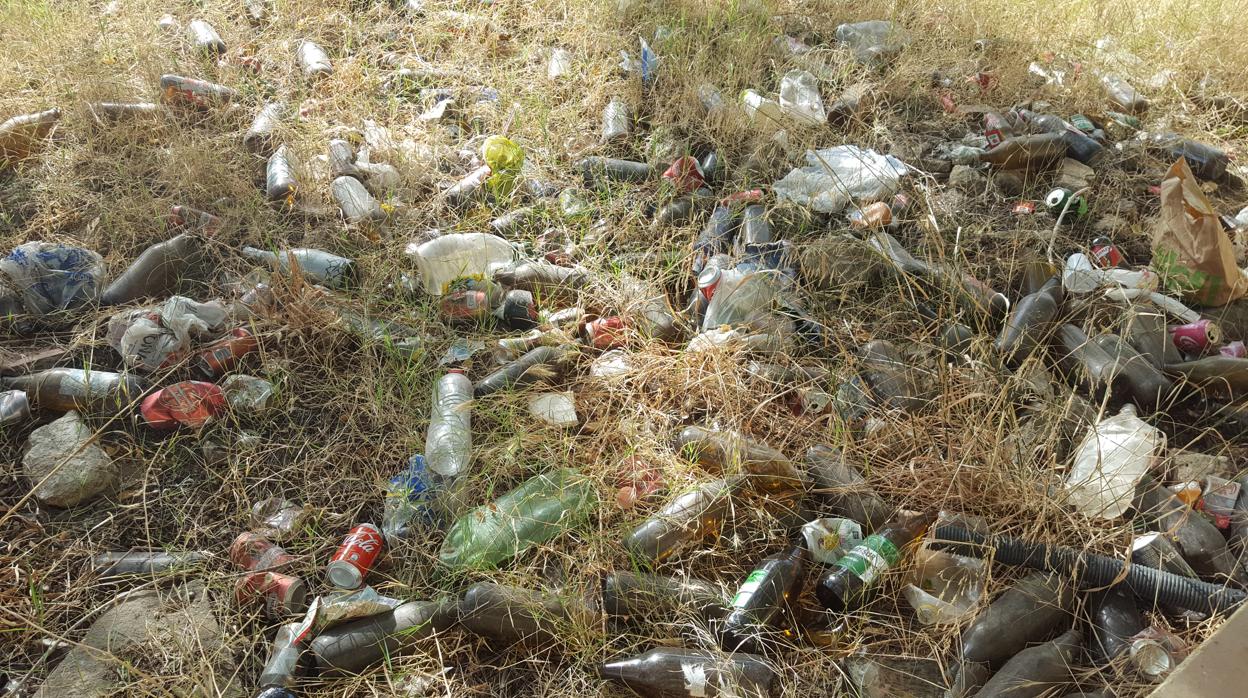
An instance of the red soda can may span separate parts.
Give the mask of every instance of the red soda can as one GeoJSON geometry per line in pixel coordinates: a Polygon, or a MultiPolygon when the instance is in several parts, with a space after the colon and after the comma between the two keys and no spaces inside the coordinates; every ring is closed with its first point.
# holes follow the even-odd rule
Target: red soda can
{"type": "Polygon", "coordinates": [[[229,555],[231,562],[237,566],[250,571],[262,571],[287,565],[296,562],[297,558],[291,555],[280,546],[272,542],[260,533],[250,531],[239,534],[230,547],[229,555]]]}
{"type": "Polygon", "coordinates": [[[340,589],[354,589],[359,587],[381,553],[384,544],[381,532],[375,525],[365,523],[358,525],[349,532],[327,566],[327,577],[331,584],[340,589]]]}
{"type": "Polygon", "coordinates": [[[1225,356],[1236,358],[1248,358],[1248,349],[1243,341],[1237,341],[1226,344],[1219,349],[1219,354],[1225,356]]]}
{"type": "Polygon", "coordinates": [[[465,291],[457,291],[447,295],[441,303],[441,309],[444,315],[454,320],[470,320],[484,317],[488,315],[490,310],[487,292],[481,291],[467,290],[465,291]]]}
{"type": "Polygon", "coordinates": [[[1218,343],[1221,338],[1220,328],[1208,319],[1202,319],[1195,322],[1169,328],[1173,343],[1182,352],[1195,355],[1204,353],[1210,346],[1218,343]]]}
{"type": "Polygon", "coordinates": [[[673,185],[677,194],[683,194],[691,192],[703,186],[705,182],[701,167],[696,158],[687,155],[677,159],[663,172],[662,177],[673,185]]]}
{"type": "Polygon", "coordinates": [[[605,318],[599,318],[584,324],[585,336],[591,346],[597,349],[606,350],[620,347],[624,345],[624,335],[625,321],[617,315],[605,318]]]}
{"type": "Polygon", "coordinates": [[[717,265],[712,265],[705,268],[699,275],[697,279],[698,288],[700,292],[708,301],[713,297],[716,290],[722,279],[722,271],[717,265]]]}
{"type": "Polygon", "coordinates": [[[987,140],[989,149],[994,148],[1013,135],[1009,123],[1005,117],[998,113],[994,112],[986,112],[983,119],[984,125],[984,135],[987,140]]]}
{"type": "Polygon", "coordinates": [[[1093,240],[1090,247],[1091,257],[1100,267],[1117,267],[1121,265],[1123,261],[1123,256],[1119,248],[1110,240],[1104,237],[1100,237],[1093,240]]]}
{"type": "Polygon", "coordinates": [[[201,381],[183,381],[164,388],[144,398],[140,406],[140,413],[145,423],[152,428],[160,430],[173,430],[182,425],[194,428],[202,427],[226,409],[226,400],[223,392],[219,386],[201,381]]]}
{"type": "Polygon", "coordinates": [[[242,328],[238,328],[231,331],[229,336],[213,344],[201,351],[195,361],[195,370],[202,375],[213,378],[218,377],[236,368],[242,357],[254,352],[258,349],[258,341],[250,331],[242,328]]]}
{"type": "Polygon", "coordinates": [[[241,606],[256,599],[263,599],[267,615],[274,620],[282,620],[288,617],[303,614],[307,608],[305,584],[300,578],[272,571],[260,571],[244,576],[235,584],[235,599],[241,606]]]}
{"type": "Polygon", "coordinates": [[[176,205],[170,208],[168,220],[170,228],[195,230],[209,236],[213,235],[220,229],[221,223],[220,217],[188,206],[176,205]]]}

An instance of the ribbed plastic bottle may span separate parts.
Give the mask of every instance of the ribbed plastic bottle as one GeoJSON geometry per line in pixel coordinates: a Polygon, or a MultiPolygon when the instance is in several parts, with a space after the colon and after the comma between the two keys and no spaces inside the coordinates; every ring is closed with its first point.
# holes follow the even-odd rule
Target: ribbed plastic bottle
{"type": "Polygon", "coordinates": [[[437,382],[433,391],[430,424],[426,435],[425,456],[430,469],[444,478],[458,478],[466,472],[472,455],[472,440],[470,403],[473,398],[473,385],[461,369],[452,369],[437,382]]]}

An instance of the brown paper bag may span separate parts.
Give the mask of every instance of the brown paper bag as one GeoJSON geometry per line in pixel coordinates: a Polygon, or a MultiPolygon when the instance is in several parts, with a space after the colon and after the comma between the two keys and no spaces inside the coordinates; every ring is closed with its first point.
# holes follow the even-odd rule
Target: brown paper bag
{"type": "Polygon", "coordinates": [[[1193,303],[1208,306],[1221,306],[1248,294],[1248,277],[1236,265],[1232,242],[1221,226],[1218,215],[1200,188],[1186,161],[1181,158],[1170,167],[1161,187],[1161,202],[1160,219],[1153,233],[1151,266],[1158,274],[1167,290],[1193,303]]]}

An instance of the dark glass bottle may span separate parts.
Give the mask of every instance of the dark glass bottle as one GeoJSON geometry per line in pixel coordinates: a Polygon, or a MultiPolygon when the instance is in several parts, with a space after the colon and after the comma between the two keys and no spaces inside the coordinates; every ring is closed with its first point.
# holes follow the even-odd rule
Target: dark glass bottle
{"type": "Polygon", "coordinates": [[[833,512],[854,520],[872,530],[884,526],[891,517],[893,510],[867,483],[857,467],[846,462],[841,451],[826,445],[817,445],[807,450],[805,458],[809,473],[816,485],[815,493],[823,496],[833,512]]]}
{"type": "Polygon", "coordinates": [[[527,646],[537,646],[554,642],[576,626],[586,627],[593,622],[594,614],[586,603],[579,598],[542,593],[538,591],[483,582],[474,585],[465,592],[459,605],[461,626],[473,633],[503,643],[521,643],[527,646]]]}
{"type": "Polygon", "coordinates": [[[1015,305],[1008,316],[995,344],[997,350],[1008,365],[1017,365],[1028,359],[1041,344],[1060,308],[1063,296],[1059,278],[1050,278],[1039,290],[1024,297],[1015,305]]]}
{"type": "Polygon", "coordinates": [[[616,617],[640,616],[669,617],[691,612],[704,619],[718,618],[726,614],[725,602],[717,588],[706,582],[691,577],[659,575],[616,571],[603,578],[602,605],[604,613],[616,617]]]}
{"type": "Polygon", "coordinates": [[[984,686],[975,697],[980,698],[1032,698],[1053,693],[1054,688],[1075,682],[1072,672],[1077,665],[1082,646],[1082,632],[1077,629],[1072,629],[1051,641],[1022,650],[1007,662],[984,686]]]}
{"type": "Polygon", "coordinates": [[[994,600],[971,624],[961,636],[961,657],[964,662],[998,665],[1030,644],[1050,634],[1057,626],[1070,618],[1074,597],[1072,586],[1056,576],[1033,572],[1024,577],[994,600]]]}
{"type": "Polygon", "coordinates": [[[601,677],[619,681],[640,695],[649,698],[764,698],[778,694],[774,672],[762,657],[741,653],[725,655],[710,651],[667,647],[658,647],[638,656],[606,663],[599,668],[601,677]]]}
{"type": "Polygon", "coordinates": [[[547,369],[547,373],[553,370],[554,366],[570,355],[575,350],[568,346],[539,346],[482,379],[473,385],[473,397],[478,399],[508,388],[527,385],[539,379],[543,373],[539,366],[547,369]]]}
{"type": "Polygon", "coordinates": [[[78,410],[93,414],[119,410],[124,405],[137,402],[146,390],[147,382],[128,374],[70,368],[55,368],[33,374],[0,379],[0,386],[26,391],[31,406],[56,411],[78,410]]]}
{"type": "Polygon", "coordinates": [[[758,652],[762,649],[764,639],[786,613],[791,613],[790,603],[800,595],[804,577],[804,549],[798,545],[764,558],[739,587],[730,604],[731,610],[719,625],[721,647],[728,651],[758,652]]]}
{"type": "Polygon", "coordinates": [[[1090,658],[1098,665],[1108,663],[1129,649],[1132,637],[1147,627],[1132,597],[1117,588],[1111,588],[1088,594],[1088,612],[1091,635],[1089,646],[1090,658]]]}
{"type": "Polygon", "coordinates": [[[821,578],[816,587],[816,595],[825,607],[836,612],[849,611],[858,608],[865,601],[868,591],[878,580],[881,574],[899,563],[907,545],[922,536],[937,516],[933,513],[916,515],[891,522],[870,536],[835,563],[832,570],[821,578]]]}
{"type": "Polygon", "coordinates": [[[715,480],[678,496],[632,531],[624,540],[624,546],[629,552],[645,562],[654,563],[665,559],[684,545],[718,535],[728,508],[733,491],[742,480],[738,476],[730,480],[715,480]]]}
{"type": "Polygon", "coordinates": [[[442,630],[452,627],[457,619],[457,605],[452,601],[411,601],[398,606],[389,612],[364,618],[333,627],[319,634],[310,644],[310,648],[322,673],[340,674],[357,673],[386,656],[390,656],[408,648],[442,630]]]}
{"type": "Polygon", "coordinates": [[[143,251],[135,261],[105,289],[100,298],[101,305],[117,305],[141,298],[166,296],[180,277],[191,273],[203,258],[203,239],[197,235],[185,233],[149,247],[143,251]]]}

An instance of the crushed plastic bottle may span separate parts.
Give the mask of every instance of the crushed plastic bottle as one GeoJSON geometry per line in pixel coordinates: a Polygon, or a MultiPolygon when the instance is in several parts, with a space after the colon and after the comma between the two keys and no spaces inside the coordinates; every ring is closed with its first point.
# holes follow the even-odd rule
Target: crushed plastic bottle
{"type": "Polygon", "coordinates": [[[408,460],[406,469],[393,476],[388,483],[383,508],[382,531],[389,546],[393,547],[398,540],[406,538],[410,535],[412,524],[419,522],[432,522],[434,515],[432,505],[439,491],[441,483],[437,475],[429,470],[424,455],[415,454],[408,460]]]}

